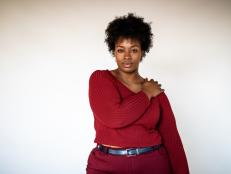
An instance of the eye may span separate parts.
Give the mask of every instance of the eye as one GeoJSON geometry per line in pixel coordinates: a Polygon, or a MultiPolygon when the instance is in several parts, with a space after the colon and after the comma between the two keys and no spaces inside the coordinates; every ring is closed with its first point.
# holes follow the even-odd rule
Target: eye
{"type": "Polygon", "coordinates": [[[132,53],[137,53],[138,51],[138,49],[132,49],[132,53]]]}
{"type": "Polygon", "coordinates": [[[119,53],[123,53],[125,51],[122,49],[117,49],[118,54],[119,53]]]}

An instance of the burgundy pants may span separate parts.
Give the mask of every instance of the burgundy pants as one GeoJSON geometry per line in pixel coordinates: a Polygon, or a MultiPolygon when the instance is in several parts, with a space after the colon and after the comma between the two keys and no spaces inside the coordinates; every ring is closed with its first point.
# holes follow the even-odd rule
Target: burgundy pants
{"type": "Polygon", "coordinates": [[[150,152],[134,156],[124,156],[126,155],[121,156],[117,155],[105,154],[106,153],[100,151],[96,148],[93,149],[90,154],[88,160],[87,169],[86,167],[87,174],[171,174],[170,164],[169,162],[168,155],[165,148],[163,146],[157,150],[150,152]]]}

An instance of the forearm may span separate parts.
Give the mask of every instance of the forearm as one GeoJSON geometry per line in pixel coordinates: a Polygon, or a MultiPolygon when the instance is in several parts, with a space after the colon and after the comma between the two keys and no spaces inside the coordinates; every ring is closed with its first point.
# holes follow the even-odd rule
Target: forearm
{"type": "Polygon", "coordinates": [[[188,174],[189,170],[186,156],[181,139],[179,133],[177,129],[175,118],[169,102],[167,96],[163,93],[158,97],[159,99],[161,110],[161,116],[159,126],[158,125],[159,132],[162,138],[163,143],[167,150],[169,156],[173,171],[174,174],[188,174]]]}

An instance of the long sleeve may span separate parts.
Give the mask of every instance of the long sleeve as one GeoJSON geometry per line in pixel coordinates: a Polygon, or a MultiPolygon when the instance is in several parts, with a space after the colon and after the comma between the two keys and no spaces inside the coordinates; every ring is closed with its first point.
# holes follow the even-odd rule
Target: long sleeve
{"type": "Polygon", "coordinates": [[[166,147],[170,160],[173,172],[173,174],[189,174],[189,170],[187,161],[182,142],[177,129],[175,118],[168,99],[165,93],[161,93],[158,97],[160,103],[161,111],[161,117],[158,128],[162,138],[164,146],[166,147]]]}
{"type": "Polygon", "coordinates": [[[112,128],[121,128],[126,126],[132,123],[141,117],[149,105],[149,100],[145,93],[141,91],[135,94],[122,99],[116,86],[114,81],[106,74],[99,70],[93,72],[89,80],[89,102],[95,118],[97,120],[106,126],[112,128]]]}

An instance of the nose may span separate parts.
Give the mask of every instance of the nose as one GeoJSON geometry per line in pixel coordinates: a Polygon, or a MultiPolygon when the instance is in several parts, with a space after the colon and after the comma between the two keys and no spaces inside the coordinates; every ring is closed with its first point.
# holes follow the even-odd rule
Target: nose
{"type": "Polygon", "coordinates": [[[128,50],[126,51],[125,52],[124,58],[126,59],[130,59],[131,57],[130,51],[128,50]]]}

